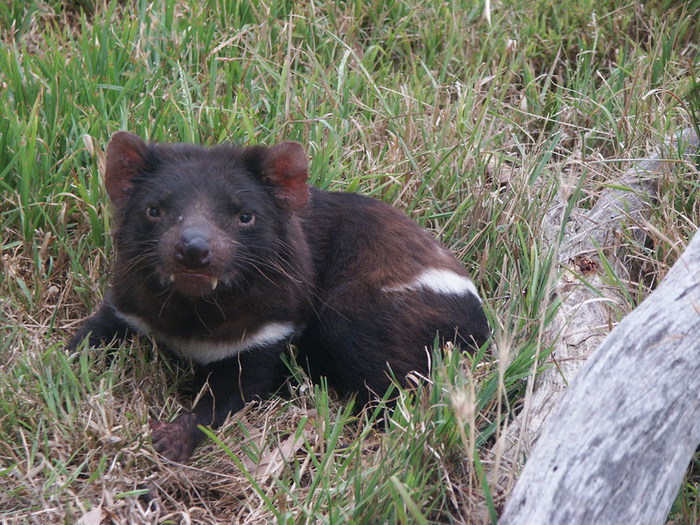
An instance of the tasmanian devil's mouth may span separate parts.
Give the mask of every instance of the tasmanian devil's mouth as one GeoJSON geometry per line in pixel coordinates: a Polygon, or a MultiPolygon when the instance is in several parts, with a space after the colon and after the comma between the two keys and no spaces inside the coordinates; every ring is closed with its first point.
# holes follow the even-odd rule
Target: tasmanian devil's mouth
{"type": "Polygon", "coordinates": [[[204,273],[191,271],[180,271],[170,274],[169,279],[173,283],[177,290],[186,295],[191,296],[202,296],[215,290],[219,281],[218,277],[204,273]]]}

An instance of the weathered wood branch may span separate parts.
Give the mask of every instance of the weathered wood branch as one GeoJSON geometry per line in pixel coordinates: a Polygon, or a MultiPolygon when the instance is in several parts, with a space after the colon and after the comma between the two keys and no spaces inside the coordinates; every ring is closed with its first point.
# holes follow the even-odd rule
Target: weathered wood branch
{"type": "MultiPolygon", "coordinates": [[[[601,194],[593,208],[589,210],[574,208],[570,214],[557,259],[565,270],[554,286],[553,292],[560,298],[561,305],[543,336],[545,343],[553,343],[554,349],[550,358],[555,364],[537,378],[532,395],[528,396],[523,410],[503,433],[492,450],[491,480],[508,491],[508,481],[520,468],[540,433],[541,428],[569,383],[596,348],[600,345],[612,326],[615,310],[625,303],[622,291],[608,285],[602,270],[601,253],[623,282],[631,276],[628,256],[638,246],[643,244],[645,235],[643,228],[656,195],[659,173],[664,164],[662,151],[634,165],[601,194]]],[[[547,214],[546,242],[556,244],[566,208],[566,200],[562,197],[547,214]]],[[[671,142],[671,147],[681,147],[689,155],[698,150],[698,135],[690,128],[682,133],[678,140],[671,142]]]]}
{"type": "Polygon", "coordinates": [[[700,443],[700,234],[696,234],[686,250],[657,289],[616,327],[588,361],[551,415],[508,501],[501,519],[502,524],[642,523],[651,524],[664,522],[691,457],[700,443]]]}

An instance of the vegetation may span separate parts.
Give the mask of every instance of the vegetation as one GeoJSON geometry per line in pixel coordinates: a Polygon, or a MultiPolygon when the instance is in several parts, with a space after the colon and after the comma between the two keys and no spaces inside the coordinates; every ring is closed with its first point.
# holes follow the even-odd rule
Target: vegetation
{"type": "MultiPolygon", "coordinates": [[[[547,290],[556,274],[555,247],[539,242],[544,212],[557,191],[587,202],[609,180],[670,135],[698,120],[700,105],[698,46],[700,3],[659,0],[622,4],[609,0],[502,2],[389,0],[357,1],[119,0],[7,0],[0,4],[0,243],[0,521],[24,523],[100,523],[271,523],[419,523],[493,520],[501,507],[504,487],[493,486],[486,477],[488,448],[522,402],[527,381],[546,360],[547,343],[539,337],[554,309],[547,290]],[[62,345],[105,293],[110,267],[109,208],[100,174],[109,135],[123,128],[155,141],[267,143],[294,139],[305,145],[311,157],[313,183],[319,187],[361,192],[393,203],[436,234],[470,269],[482,293],[495,334],[491,350],[473,356],[436,352],[431,387],[404,393],[385,431],[378,431],[373,411],[358,416],[325,385],[313,386],[291,362],[296,378],[279,397],[234,417],[184,466],[166,463],[150,449],[148,418],[170,418],[190,403],[178,390],[188,376],[145,338],[109,353],[87,348],[68,356],[62,345]]],[[[697,171],[669,151],[670,163],[648,231],[650,243],[638,249],[640,281],[630,284],[611,278],[611,285],[634,289],[618,318],[635,306],[666,272],[700,222],[697,171]]],[[[669,519],[677,523],[696,523],[700,514],[700,467],[696,457],[669,519]]]]}

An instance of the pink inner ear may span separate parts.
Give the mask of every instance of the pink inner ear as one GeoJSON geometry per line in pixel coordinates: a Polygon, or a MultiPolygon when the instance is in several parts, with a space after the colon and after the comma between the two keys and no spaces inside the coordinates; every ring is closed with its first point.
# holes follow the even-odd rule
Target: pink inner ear
{"type": "Polygon", "coordinates": [[[128,132],[121,131],[114,134],[107,148],[105,179],[105,184],[109,197],[114,203],[118,203],[125,197],[132,186],[131,179],[144,167],[146,146],[141,138],[128,132]]]}
{"type": "Polygon", "coordinates": [[[302,146],[295,142],[283,142],[269,149],[265,172],[265,179],[278,188],[275,193],[280,203],[293,211],[299,211],[305,206],[309,196],[309,189],[306,183],[308,179],[308,158],[302,146]]]}

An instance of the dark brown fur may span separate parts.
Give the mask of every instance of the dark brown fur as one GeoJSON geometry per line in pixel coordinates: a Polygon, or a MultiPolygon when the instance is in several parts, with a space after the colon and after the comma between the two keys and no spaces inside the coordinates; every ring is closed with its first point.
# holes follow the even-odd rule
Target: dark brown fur
{"type": "Polygon", "coordinates": [[[106,188],[115,207],[115,272],[106,300],[69,343],[73,348],[87,335],[94,346],[140,331],[148,331],[168,347],[197,364],[196,387],[209,386],[192,413],[183,414],[171,423],[152,422],[153,447],[171,460],[185,461],[203,436],[196,425],[220,425],[229,413],[237,411],[247,402],[264,397],[280,386],[286,372],[281,359],[291,341],[299,347],[299,359],[315,378],[325,376],[340,391],[355,393],[361,405],[387,391],[392,375],[402,383],[410,372],[428,373],[429,353],[436,336],[468,348],[483,344],[490,333],[480,302],[461,264],[429,234],[391,206],[354,194],[324,192],[307,187],[307,158],[300,145],[286,142],[270,148],[222,146],[208,149],[190,145],[146,145],[134,134],[116,133],[107,150],[106,188]]]}

